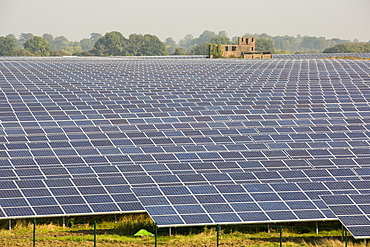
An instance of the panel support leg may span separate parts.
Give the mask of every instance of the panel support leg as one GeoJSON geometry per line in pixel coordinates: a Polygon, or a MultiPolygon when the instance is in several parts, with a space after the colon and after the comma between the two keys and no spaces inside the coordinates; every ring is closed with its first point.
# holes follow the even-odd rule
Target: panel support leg
{"type": "Polygon", "coordinates": [[[364,239],[364,247],[368,246],[367,245],[367,241],[368,240],[364,239]]]}
{"type": "Polygon", "coordinates": [[[270,225],[271,224],[267,223],[267,233],[270,233],[270,225]]]}
{"type": "Polygon", "coordinates": [[[172,236],[172,229],[173,228],[169,227],[169,236],[172,236]]]}
{"type": "Polygon", "coordinates": [[[348,247],[348,242],[347,231],[345,228],[345,247],[348,247]]]}
{"type": "Polygon", "coordinates": [[[216,225],[216,247],[220,246],[219,245],[219,232],[220,228],[219,230],[219,225],[216,225]]]}
{"type": "Polygon", "coordinates": [[[37,246],[36,245],[36,218],[34,218],[33,223],[33,247],[37,246]]]}
{"type": "Polygon", "coordinates": [[[63,217],[62,220],[62,226],[65,227],[66,226],[65,217],[63,217]]]}
{"type": "Polygon", "coordinates": [[[9,220],[9,224],[8,222],[9,228],[9,230],[12,230],[12,222],[10,218],[9,220]]]}
{"type": "Polygon", "coordinates": [[[282,226],[280,225],[279,229],[280,227],[280,247],[284,246],[282,245],[283,241],[282,232],[282,226]]]}
{"type": "Polygon", "coordinates": [[[96,247],[96,240],[97,242],[96,233],[96,221],[94,221],[94,247],[96,247]]]}
{"type": "Polygon", "coordinates": [[[320,234],[319,233],[318,222],[316,220],[316,235],[320,234]]]}
{"type": "Polygon", "coordinates": [[[155,239],[154,246],[157,247],[157,242],[158,228],[156,223],[155,222],[154,227],[155,232],[154,235],[155,239]]]}

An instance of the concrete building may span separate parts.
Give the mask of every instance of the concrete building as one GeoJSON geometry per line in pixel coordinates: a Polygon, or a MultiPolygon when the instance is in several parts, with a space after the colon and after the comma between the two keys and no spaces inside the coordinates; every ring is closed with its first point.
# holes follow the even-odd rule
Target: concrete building
{"type": "Polygon", "coordinates": [[[255,59],[268,59],[272,58],[272,54],[271,52],[267,52],[255,51],[255,38],[253,37],[238,37],[238,44],[236,45],[211,45],[209,46],[209,50],[210,58],[234,58],[255,59]]]}

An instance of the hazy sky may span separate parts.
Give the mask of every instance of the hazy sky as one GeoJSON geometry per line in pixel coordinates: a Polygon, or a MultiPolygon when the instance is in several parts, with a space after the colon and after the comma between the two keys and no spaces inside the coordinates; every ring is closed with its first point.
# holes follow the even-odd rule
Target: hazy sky
{"type": "Polygon", "coordinates": [[[187,34],[191,34],[196,37],[205,30],[216,31],[225,30],[230,37],[243,35],[245,33],[267,33],[271,35],[295,35],[323,36],[327,38],[337,38],[353,40],[355,38],[366,42],[370,40],[370,0],[235,0],[229,1],[225,0],[0,0],[0,37],[12,33],[17,36],[21,33],[32,33],[40,36],[46,32],[56,36],[62,35],[73,41],[78,41],[84,38],[89,38],[91,32],[105,33],[111,31],[120,31],[126,38],[130,33],[153,34],[163,40],[168,37],[172,37],[177,41],[187,34]]]}

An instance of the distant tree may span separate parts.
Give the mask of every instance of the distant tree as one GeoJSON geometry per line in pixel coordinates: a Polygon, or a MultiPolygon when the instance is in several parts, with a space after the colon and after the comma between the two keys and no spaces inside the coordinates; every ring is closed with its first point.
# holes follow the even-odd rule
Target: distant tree
{"type": "Polygon", "coordinates": [[[31,33],[21,33],[20,36],[19,41],[24,42],[25,42],[29,39],[35,36],[31,33]]]}
{"type": "Polygon", "coordinates": [[[210,41],[209,43],[214,44],[233,44],[233,42],[228,38],[224,36],[215,36],[217,37],[213,37],[210,41]]]}
{"type": "Polygon", "coordinates": [[[318,37],[304,36],[301,43],[301,50],[303,47],[303,50],[311,50],[322,51],[326,48],[330,47],[330,43],[326,41],[327,40],[323,37],[316,38],[318,37]]]}
{"type": "Polygon", "coordinates": [[[299,50],[300,43],[295,37],[286,35],[284,36],[277,36],[273,37],[274,48],[278,49],[279,50],[284,50],[292,52],[299,50]]]}
{"type": "Polygon", "coordinates": [[[199,37],[195,42],[195,44],[204,44],[205,42],[209,42],[213,37],[217,37],[216,36],[215,32],[209,31],[210,30],[205,30],[199,37]]]}
{"type": "Polygon", "coordinates": [[[34,36],[26,41],[24,45],[24,49],[37,56],[49,56],[50,54],[50,46],[48,42],[43,38],[38,36],[34,36]]]}
{"type": "Polygon", "coordinates": [[[328,48],[323,51],[325,53],[369,53],[370,51],[370,43],[348,43],[346,44],[338,44],[333,47],[328,48]]]}
{"type": "Polygon", "coordinates": [[[227,32],[225,31],[219,31],[218,35],[216,36],[228,37],[227,32]]]}
{"type": "Polygon", "coordinates": [[[94,44],[92,40],[90,39],[84,38],[86,39],[82,39],[79,43],[79,44],[81,47],[83,51],[88,51],[92,49],[94,44]]]}
{"type": "Polygon", "coordinates": [[[197,55],[208,55],[209,53],[209,44],[211,44],[207,42],[203,44],[198,45],[200,44],[194,45],[191,49],[191,53],[197,55]]]}
{"type": "Polygon", "coordinates": [[[15,43],[13,39],[9,37],[0,37],[0,56],[11,56],[15,55],[15,43]]]}
{"type": "Polygon", "coordinates": [[[33,54],[27,50],[25,49],[17,49],[16,51],[15,49],[16,56],[33,56],[33,54]]]}
{"type": "Polygon", "coordinates": [[[46,33],[42,36],[46,41],[47,39],[47,41],[51,46],[54,41],[54,39],[53,35],[46,33]]]}
{"type": "Polygon", "coordinates": [[[179,45],[182,47],[187,48],[191,47],[194,43],[194,41],[197,39],[193,39],[195,38],[190,34],[187,34],[184,38],[179,41],[179,45]]]}
{"type": "Polygon", "coordinates": [[[175,52],[175,48],[176,50],[177,45],[175,41],[172,37],[167,37],[169,38],[166,38],[165,42],[167,50],[168,55],[169,54],[174,54],[175,52]]]}
{"type": "Polygon", "coordinates": [[[21,43],[20,45],[15,35],[13,34],[9,34],[5,37],[11,38],[14,42],[15,46],[15,49],[21,49],[22,47],[21,43]]]}
{"type": "Polygon", "coordinates": [[[177,45],[175,41],[172,37],[168,37],[167,39],[166,37],[165,43],[166,45],[176,47],[176,45],[177,45]]]}
{"type": "Polygon", "coordinates": [[[91,38],[90,36],[91,41],[95,44],[103,35],[99,33],[92,33],[90,34],[91,38]]]}
{"type": "Polygon", "coordinates": [[[175,52],[172,54],[177,55],[186,55],[185,50],[184,52],[183,48],[177,47],[179,48],[175,48],[175,52]]]}
{"type": "Polygon", "coordinates": [[[267,51],[274,52],[274,45],[272,40],[268,39],[258,38],[260,39],[256,39],[255,43],[256,49],[256,51],[267,51]]]}
{"type": "MultiPolygon", "coordinates": [[[[137,53],[133,55],[138,56],[161,56],[169,54],[167,53],[166,44],[161,41],[160,40],[157,36],[149,34],[144,34],[146,35],[137,35],[135,40],[142,40],[137,43],[141,44],[141,46],[137,53]],[[137,36],[142,36],[140,37],[137,36]]],[[[131,34],[129,40],[131,45],[131,34]]]]}
{"type": "Polygon", "coordinates": [[[70,43],[66,37],[62,36],[58,36],[56,37],[55,38],[53,44],[52,42],[51,50],[59,50],[68,48],[70,45],[70,43]]]}
{"type": "Polygon", "coordinates": [[[116,31],[112,31],[107,33],[102,37],[95,43],[93,49],[89,52],[95,55],[102,56],[119,56],[126,55],[125,51],[128,41],[121,33],[116,31]]]}

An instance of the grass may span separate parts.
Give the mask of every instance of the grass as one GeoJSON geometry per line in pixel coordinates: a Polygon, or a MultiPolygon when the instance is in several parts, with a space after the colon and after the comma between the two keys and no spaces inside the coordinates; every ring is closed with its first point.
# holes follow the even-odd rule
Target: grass
{"type": "Polygon", "coordinates": [[[354,56],[342,56],[338,57],[340,56],[337,56],[333,57],[329,57],[325,59],[346,59],[361,60],[370,60],[370,58],[362,58],[354,56]]]}
{"type": "MultiPolygon", "coordinates": [[[[68,226],[64,227],[60,225],[60,220],[55,220],[47,222],[38,221],[36,234],[37,246],[50,246],[54,247],[59,246],[93,246],[93,221],[97,221],[97,246],[129,246],[133,247],[150,246],[154,246],[154,237],[147,237],[139,238],[132,236],[135,232],[143,228],[153,233],[153,223],[147,214],[138,214],[136,215],[124,215],[116,222],[111,218],[71,218],[67,221],[68,226]]],[[[296,224],[285,224],[283,227],[283,247],[334,247],[345,246],[341,239],[342,232],[341,232],[339,223],[319,223],[321,229],[317,235],[315,231],[314,223],[296,224]]],[[[278,225],[271,225],[269,234],[265,225],[235,225],[233,226],[223,226],[220,232],[219,245],[224,247],[229,246],[257,246],[262,247],[279,246],[279,232],[278,225]]],[[[172,228],[172,236],[168,236],[169,228],[159,229],[158,246],[173,247],[202,247],[215,246],[216,240],[216,232],[215,227],[189,227],[185,228],[172,228]]],[[[6,221],[2,226],[0,223],[0,246],[32,246],[33,232],[33,222],[24,220],[13,221],[13,229],[8,231],[6,221]]],[[[351,240],[348,245],[350,247],[358,247],[363,246],[363,242],[351,240]]]]}

